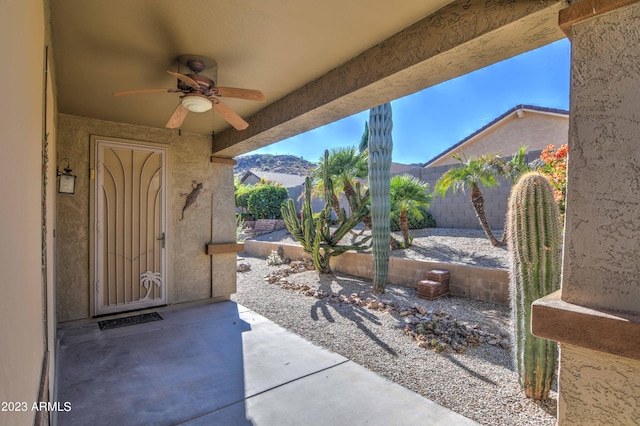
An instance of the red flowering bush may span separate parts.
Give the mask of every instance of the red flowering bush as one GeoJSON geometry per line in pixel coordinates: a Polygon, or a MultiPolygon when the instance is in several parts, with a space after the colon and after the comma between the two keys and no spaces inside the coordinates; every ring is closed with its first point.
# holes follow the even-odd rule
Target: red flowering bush
{"type": "Polygon", "coordinates": [[[560,209],[562,215],[565,213],[566,192],[567,178],[567,161],[568,147],[566,143],[556,149],[555,145],[549,144],[541,153],[540,158],[543,163],[539,170],[540,173],[547,177],[554,189],[555,197],[560,209]]]}

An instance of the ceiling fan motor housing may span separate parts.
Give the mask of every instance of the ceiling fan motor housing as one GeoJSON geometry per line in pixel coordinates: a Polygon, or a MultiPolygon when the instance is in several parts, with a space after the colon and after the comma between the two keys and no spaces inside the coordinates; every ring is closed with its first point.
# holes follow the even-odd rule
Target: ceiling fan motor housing
{"type": "Polygon", "coordinates": [[[199,74],[187,74],[188,78],[189,77],[198,83],[199,87],[195,87],[185,82],[178,80],[178,87],[181,91],[190,92],[197,91],[201,92],[206,96],[210,96],[214,94],[210,89],[216,86],[214,80],[206,76],[199,74]]]}

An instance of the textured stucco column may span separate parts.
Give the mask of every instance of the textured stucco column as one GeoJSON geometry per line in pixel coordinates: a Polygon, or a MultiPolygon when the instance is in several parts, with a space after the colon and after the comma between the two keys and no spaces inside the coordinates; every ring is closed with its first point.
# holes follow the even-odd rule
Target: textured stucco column
{"type": "Polygon", "coordinates": [[[640,355],[637,349],[640,342],[640,30],[640,3],[623,0],[607,1],[593,0],[572,6],[572,14],[563,14],[569,23],[567,32],[572,40],[571,96],[569,136],[568,187],[562,288],[561,295],[550,296],[534,304],[533,332],[561,342],[558,419],[560,425],[613,424],[635,424],[640,418],[640,355]]]}
{"type": "MultiPolygon", "coordinates": [[[[211,244],[231,244],[236,243],[235,203],[233,165],[225,164],[211,163],[215,181],[221,183],[217,192],[211,200],[212,204],[212,221],[211,244]]],[[[237,255],[235,251],[211,255],[212,297],[226,297],[236,292],[237,262],[237,255]]]]}
{"type": "Polygon", "coordinates": [[[590,307],[626,311],[638,311],[640,302],[640,194],[640,34],[638,30],[640,19],[640,4],[635,4],[573,25],[571,96],[568,185],[566,226],[567,230],[564,267],[563,300],[590,307]]]}

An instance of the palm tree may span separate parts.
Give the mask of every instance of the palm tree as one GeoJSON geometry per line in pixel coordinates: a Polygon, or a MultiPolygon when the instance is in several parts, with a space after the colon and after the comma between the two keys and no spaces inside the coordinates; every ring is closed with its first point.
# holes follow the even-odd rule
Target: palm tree
{"type": "MultiPolygon", "coordinates": [[[[332,185],[329,185],[324,181],[323,176],[329,176],[329,174],[324,172],[324,163],[320,161],[316,168],[311,171],[311,178],[314,183],[312,187],[312,196],[320,197],[325,192],[331,192],[326,195],[332,200],[332,208],[336,216],[339,217],[340,211],[339,199],[336,194],[333,183],[333,180],[331,181],[332,185]]],[[[303,198],[305,192],[303,192],[299,198],[303,198]]]]}
{"type": "Polygon", "coordinates": [[[509,162],[503,163],[500,166],[502,174],[513,186],[523,174],[534,170],[534,167],[526,161],[526,154],[528,150],[528,146],[521,145],[513,156],[509,162]]]}
{"type": "Polygon", "coordinates": [[[464,192],[467,187],[470,188],[470,200],[476,215],[487,237],[493,246],[500,246],[505,244],[501,241],[498,241],[494,236],[488,224],[484,208],[484,197],[479,185],[489,189],[498,186],[496,175],[500,174],[499,159],[498,154],[488,153],[475,158],[467,159],[466,156],[462,157],[456,154],[451,155],[457,160],[461,162],[461,166],[450,169],[442,175],[436,183],[435,190],[443,196],[451,189],[455,193],[460,190],[464,192]]]}
{"type": "MultiPolygon", "coordinates": [[[[327,176],[331,176],[334,191],[332,195],[333,203],[333,209],[338,216],[340,210],[338,198],[336,192],[343,191],[347,199],[352,210],[356,206],[350,205],[356,194],[354,188],[356,179],[366,178],[368,173],[367,166],[367,156],[366,152],[359,152],[357,147],[347,147],[345,148],[336,148],[329,151],[327,176]]],[[[314,193],[320,193],[325,185],[323,178],[324,158],[312,172],[315,183],[314,188],[314,193]]]]}
{"type": "Polygon", "coordinates": [[[422,213],[420,207],[428,208],[433,196],[429,191],[429,185],[422,182],[414,176],[407,174],[397,175],[391,178],[390,185],[391,200],[392,210],[398,213],[400,225],[403,236],[405,248],[411,246],[411,240],[408,228],[408,214],[412,214],[419,219],[422,219],[422,213]]]}

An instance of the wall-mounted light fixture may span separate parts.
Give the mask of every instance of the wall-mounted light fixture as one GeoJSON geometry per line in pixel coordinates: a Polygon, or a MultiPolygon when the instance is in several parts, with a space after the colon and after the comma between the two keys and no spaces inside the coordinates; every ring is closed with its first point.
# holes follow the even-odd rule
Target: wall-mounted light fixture
{"type": "Polygon", "coordinates": [[[59,177],[58,188],[58,193],[74,194],[75,188],[75,182],[76,176],[71,174],[72,170],[69,165],[69,158],[65,158],[59,161],[66,161],[67,165],[64,169],[64,173],[60,172],[59,166],[57,169],[57,176],[59,177]]]}

